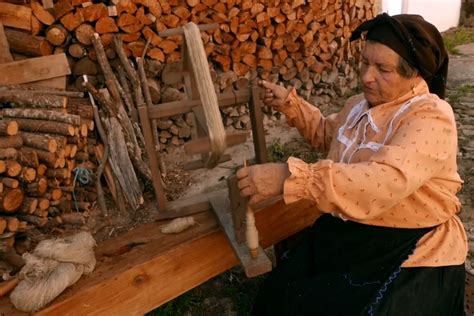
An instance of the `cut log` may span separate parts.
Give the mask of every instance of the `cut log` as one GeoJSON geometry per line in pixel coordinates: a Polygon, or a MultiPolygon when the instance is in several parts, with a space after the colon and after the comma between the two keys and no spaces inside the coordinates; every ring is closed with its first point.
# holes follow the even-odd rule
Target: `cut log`
{"type": "Polygon", "coordinates": [[[40,94],[33,91],[28,91],[8,90],[2,91],[0,88],[0,102],[12,102],[19,106],[27,107],[60,108],[65,108],[67,103],[67,98],[63,96],[51,95],[40,94]]]}
{"type": "Polygon", "coordinates": [[[7,222],[6,230],[10,232],[16,232],[19,230],[20,226],[20,221],[15,217],[3,217],[7,222]]]}
{"type": "Polygon", "coordinates": [[[3,186],[8,188],[15,189],[19,187],[19,182],[17,179],[6,177],[0,177],[0,181],[2,182],[3,186]]]}
{"type": "Polygon", "coordinates": [[[25,197],[22,205],[18,211],[19,213],[28,214],[32,214],[36,209],[38,205],[38,199],[36,198],[29,197],[25,197]]]}
{"type": "Polygon", "coordinates": [[[13,148],[6,148],[4,149],[0,149],[0,159],[16,159],[17,155],[17,150],[13,148]]]}
{"type": "Polygon", "coordinates": [[[32,13],[30,8],[24,6],[11,4],[4,2],[0,2],[0,21],[5,26],[31,31],[31,25],[32,13]]]}
{"type": "Polygon", "coordinates": [[[125,13],[121,14],[117,22],[117,26],[123,31],[127,33],[134,33],[138,32],[142,29],[144,25],[138,18],[131,14],[125,13]]]}
{"type": "Polygon", "coordinates": [[[84,57],[74,64],[73,73],[76,76],[80,76],[84,75],[93,76],[97,75],[98,71],[98,68],[96,63],[92,61],[89,57],[84,57]]]}
{"type": "Polygon", "coordinates": [[[77,225],[84,225],[85,223],[85,218],[83,214],[82,213],[78,213],[74,212],[76,213],[64,213],[60,215],[61,219],[64,224],[77,225]]]}
{"type": "Polygon", "coordinates": [[[60,19],[62,25],[69,31],[73,31],[83,23],[84,21],[82,14],[79,12],[75,12],[77,13],[69,13],[60,19]]]}
{"type": "Polygon", "coordinates": [[[113,33],[118,32],[118,28],[116,24],[114,19],[109,17],[101,17],[97,22],[95,26],[95,31],[100,34],[109,33],[113,33]]]}
{"type": "Polygon", "coordinates": [[[20,31],[11,29],[5,28],[5,34],[9,43],[11,51],[30,56],[42,56],[51,55],[53,52],[53,47],[44,37],[36,36],[20,31]]]}
{"type": "Polygon", "coordinates": [[[50,43],[55,46],[67,45],[68,42],[70,38],[69,32],[61,25],[57,24],[55,24],[46,29],[45,34],[46,32],[46,40],[50,43]]]}
{"type": "Polygon", "coordinates": [[[6,162],[4,160],[0,160],[0,174],[4,173],[6,170],[6,162]]]}
{"type": "Polygon", "coordinates": [[[0,195],[0,211],[7,213],[12,213],[16,211],[17,209],[21,207],[25,195],[21,189],[17,188],[18,189],[4,189],[4,190],[0,195]]]}
{"type": "Polygon", "coordinates": [[[20,180],[26,183],[32,183],[34,180],[35,182],[36,176],[37,174],[36,169],[32,168],[24,167],[19,177],[20,180]]]}
{"type": "Polygon", "coordinates": [[[2,113],[4,117],[14,118],[37,119],[42,119],[59,122],[70,124],[77,126],[81,126],[81,120],[80,116],[50,110],[46,110],[23,108],[12,108],[8,109],[3,109],[2,113]]]}
{"type": "Polygon", "coordinates": [[[47,192],[48,182],[45,177],[38,177],[36,181],[27,185],[25,189],[26,194],[30,197],[41,197],[45,194],[46,190],[47,192]]]}
{"type": "Polygon", "coordinates": [[[27,146],[34,148],[40,149],[51,153],[55,153],[58,147],[58,144],[55,139],[43,134],[36,133],[22,132],[20,134],[24,144],[27,146]]]}
{"type": "Polygon", "coordinates": [[[81,44],[77,43],[72,43],[74,44],[69,45],[68,50],[69,55],[70,55],[75,58],[81,58],[87,55],[87,51],[85,47],[81,44]]]}
{"type": "Polygon", "coordinates": [[[92,44],[92,40],[91,39],[95,31],[93,26],[89,24],[85,23],[83,23],[75,29],[74,33],[77,40],[82,44],[86,45],[90,45],[92,44]]]}
{"type": "Polygon", "coordinates": [[[33,168],[38,168],[39,166],[39,162],[38,157],[36,152],[24,148],[20,148],[18,151],[17,157],[17,161],[24,166],[30,167],[33,168]]]}
{"type": "Polygon", "coordinates": [[[40,150],[40,149],[23,146],[22,150],[29,151],[33,151],[35,152],[37,156],[39,161],[45,164],[47,167],[52,168],[57,168],[62,162],[61,157],[59,157],[55,154],[48,151],[40,150]]]}
{"type": "Polygon", "coordinates": [[[6,175],[10,177],[16,177],[21,173],[22,167],[17,161],[13,160],[7,160],[6,163],[7,170],[6,171],[6,175]]]}
{"type": "Polygon", "coordinates": [[[16,120],[0,120],[0,136],[12,136],[17,134],[19,129],[19,125],[16,120]]]}
{"type": "Polygon", "coordinates": [[[0,218],[0,235],[4,233],[6,229],[7,225],[7,221],[3,218],[0,218]]]}
{"type": "Polygon", "coordinates": [[[74,10],[74,8],[71,3],[70,1],[57,1],[54,5],[54,13],[55,19],[58,19],[64,16],[68,13],[74,10]]]}
{"type": "Polygon", "coordinates": [[[23,140],[21,136],[19,135],[16,135],[12,136],[0,137],[0,148],[18,148],[22,146],[23,144],[23,140]]]}
{"type": "Polygon", "coordinates": [[[43,24],[47,25],[51,25],[54,23],[55,19],[53,15],[43,7],[40,3],[36,1],[32,1],[31,4],[31,9],[34,16],[43,24]]]}
{"type": "Polygon", "coordinates": [[[108,11],[106,5],[103,3],[97,3],[78,10],[82,15],[84,19],[84,21],[89,22],[94,22],[102,18],[107,17],[108,17],[108,11]]]}
{"type": "Polygon", "coordinates": [[[41,228],[42,227],[46,226],[48,223],[48,218],[46,217],[40,217],[32,215],[20,214],[17,215],[19,219],[25,221],[34,225],[41,228]]]}
{"type": "MultiPolygon", "coordinates": [[[[36,132],[57,134],[67,136],[75,136],[75,127],[71,124],[54,121],[47,120],[33,119],[20,119],[16,118],[16,119],[5,120],[5,123],[12,124],[17,127],[10,127],[10,133],[16,134],[19,129],[23,131],[36,132]]],[[[2,133],[2,126],[0,121],[0,136],[2,133]]],[[[8,133],[8,129],[6,132],[8,133]]]]}

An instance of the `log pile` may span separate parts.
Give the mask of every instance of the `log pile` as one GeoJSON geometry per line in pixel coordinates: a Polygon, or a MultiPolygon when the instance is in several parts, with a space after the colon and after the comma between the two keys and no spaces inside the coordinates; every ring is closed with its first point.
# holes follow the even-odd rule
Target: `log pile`
{"type": "MultiPolygon", "coordinates": [[[[118,57],[113,45],[113,36],[117,35],[122,40],[125,54],[129,58],[145,57],[148,80],[154,103],[164,102],[165,94],[158,92],[172,88],[183,92],[179,84],[166,82],[165,65],[171,65],[181,59],[180,52],[182,36],[165,36],[167,29],[176,27],[192,21],[198,24],[219,23],[219,29],[202,32],[202,38],[209,58],[214,68],[216,88],[221,91],[237,86],[244,87],[255,78],[259,78],[294,86],[301,96],[319,105],[328,104],[337,96],[345,95],[357,86],[357,58],[360,48],[357,44],[349,43],[350,32],[361,22],[373,16],[377,9],[375,0],[327,0],[310,2],[302,0],[230,0],[226,1],[208,0],[165,0],[155,1],[133,0],[116,0],[100,2],[83,0],[60,0],[46,2],[26,1],[21,5],[16,1],[0,2],[0,19],[6,27],[6,34],[12,51],[29,56],[39,56],[54,53],[64,52],[68,57],[73,73],[73,81],[76,89],[82,89],[82,75],[87,74],[93,84],[104,85],[104,79],[91,38],[93,33],[98,33],[104,46],[105,53],[112,66],[118,63],[118,57]]],[[[183,136],[175,134],[179,124],[166,122],[171,127],[158,130],[167,144],[178,144],[186,140],[187,131],[183,136]]],[[[223,113],[224,119],[236,128],[247,127],[245,115],[241,121],[234,113],[223,113]]],[[[186,117],[175,118],[180,122],[186,117]]]]}
{"type": "Polygon", "coordinates": [[[43,228],[57,228],[66,224],[83,225],[97,198],[97,193],[94,188],[96,165],[94,153],[100,146],[95,139],[92,106],[84,102],[82,98],[74,98],[58,95],[46,94],[40,90],[32,90],[2,87],[0,91],[0,99],[10,106],[0,110],[0,235],[2,241],[1,252],[9,252],[13,246],[16,232],[24,232],[32,227],[43,228]],[[39,105],[38,100],[44,102],[39,105]],[[58,106],[54,106],[59,99],[58,106]],[[15,95],[11,96],[12,91],[15,95]]]}

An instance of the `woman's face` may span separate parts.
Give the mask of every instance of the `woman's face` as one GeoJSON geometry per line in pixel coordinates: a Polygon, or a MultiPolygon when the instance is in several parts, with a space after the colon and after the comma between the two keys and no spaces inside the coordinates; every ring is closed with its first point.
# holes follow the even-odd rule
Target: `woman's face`
{"type": "Polygon", "coordinates": [[[363,87],[364,96],[371,106],[375,106],[392,101],[408,92],[419,81],[419,77],[409,78],[405,78],[400,75],[397,70],[398,63],[400,58],[398,54],[388,47],[377,42],[371,41],[367,41],[364,49],[362,53],[361,80],[363,87]]]}

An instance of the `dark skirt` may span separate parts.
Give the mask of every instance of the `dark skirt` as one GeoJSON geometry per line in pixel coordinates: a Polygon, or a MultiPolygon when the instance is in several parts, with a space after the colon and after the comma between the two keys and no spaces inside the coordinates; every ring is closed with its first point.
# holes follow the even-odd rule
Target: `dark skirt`
{"type": "Polygon", "coordinates": [[[305,234],[302,243],[287,256],[271,273],[265,281],[255,299],[253,315],[402,315],[406,316],[417,315],[463,315],[464,289],[464,265],[444,267],[401,268],[401,265],[415,249],[417,241],[433,228],[413,229],[400,229],[371,226],[343,220],[323,214],[305,234]]]}

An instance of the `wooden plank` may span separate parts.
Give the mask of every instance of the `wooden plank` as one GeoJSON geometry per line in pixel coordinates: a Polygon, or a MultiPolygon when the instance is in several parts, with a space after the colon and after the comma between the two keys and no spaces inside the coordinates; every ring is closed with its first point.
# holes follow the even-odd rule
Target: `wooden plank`
{"type": "MultiPolygon", "coordinates": [[[[189,141],[184,144],[184,149],[186,154],[190,155],[206,153],[211,151],[211,142],[209,137],[202,137],[197,139],[189,141]]],[[[228,147],[234,146],[239,144],[244,143],[249,135],[249,132],[237,132],[230,134],[226,134],[226,143],[228,147]]]]}
{"type": "Polygon", "coordinates": [[[32,15],[31,8],[25,6],[12,4],[3,2],[0,2],[0,22],[2,22],[4,26],[12,27],[29,31],[31,31],[31,23],[32,15]]]}
{"type": "MultiPolygon", "coordinates": [[[[199,159],[189,162],[185,163],[183,167],[184,170],[193,170],[206,167],[205,161],[201,160],[203,159],[199,159]]],[[[220,163],[232,160],[229,154],[225,154],[220,158],[219,163],[220,163]]]]}
{"type": "Polygon", "coordinates": [[[271,271],[272,267],[272,264],[268,257],[260,246],[258,248],[258,255],[256,258],[252,258],[246,243],[239,243],[236,238],[234,233],[230,211],[231,211],[229,197],[224,193],[213,195],[210,199],[211,205],[219,220],[220,224],[226,235],[241,264],[243,267],[247,277],[255,277],[271,271]]]}
{"type": "MultiPolygon", "coordinates": [[[[146,224],[119,237],[100,244],[96,251],[97,265],[95,270],[91,275],[82,277],[77,283],[63,293],[47,307],[35,315],[142,315],[232,267],[239,263],[224,234],[219,228],[214,215],[207,212],[194,217],[200,224],[179,234],[163,236],[159,231],[160,222],[146,224]]],[[[306,200],[290,205],[285,205],[280,202],[255,213],[257,227],[260,234],[260,245],[265,248],[288,237],[312,224],[319,213],[306,200]]],[[[28,315],[16,311],[10,304],[8,297],[0,299],[0,315],[28,315]]]]}
{"type": "Polygon", "coordinates": [[[53,89],[66,90],[67,84],[67,76],[60,76],[62,77],[57,77],[38,81],[22,84],[21,86],[35,87],[42,88],[49,88],[53,89]]]}
{"type": "MultiPolygon", "coordinates": [[[[156,119],[168,117],[185,113],[192,111],[192,107],[201,106],[201,100],[183,100],[181,101],[176,101],[159,104],[149,107],[148,111],[148,115],[150,119],[156,119]]],[[[233,93],[227,93],[218,95],[218,99],[219,107],[227,107],[241,104],[246,103],[250,101],[250,92],[247,90],[240,90],[233,93]]]]}
{"type": "Polygon", "coordinates": [[[12,56],[10,52],[9,45],[5,33],[3,24],[0,20],[0,64],[7,63],[14,61],[12,56]]]}
{"type": "Polygon", "coordinates": [[[249,104],[249,114],[251,119],[252,131],[254,143],[255,152],[256,160],[257,164],[265,163],[268,162],[268,157],[263,124],[263,114],[261,109],[263,105],[262,102],[261,96],[264,91],[260,88],[255,85],[252,89],[251,101],[249,104]]]}
{"type": "Polygon", "coordinates": [[[0,73],[9,75],[0,76],[0,84],[10,85],[31,82],[58,77],[71,74],[71,71],[65,54],[61,54],[53,55],[27,59],[8,63],[0,65],[0,73]]]}
{"type": "Polygon", "coordinates": [[[162,211],[152,216],[156,220],[171,219],[179,217],[187,216],[210,210],[211,206],[208,197],[204,195],[198,195],[189,198],[172,201],[166,203],[166,208],[162,213],[162,211]]]}

